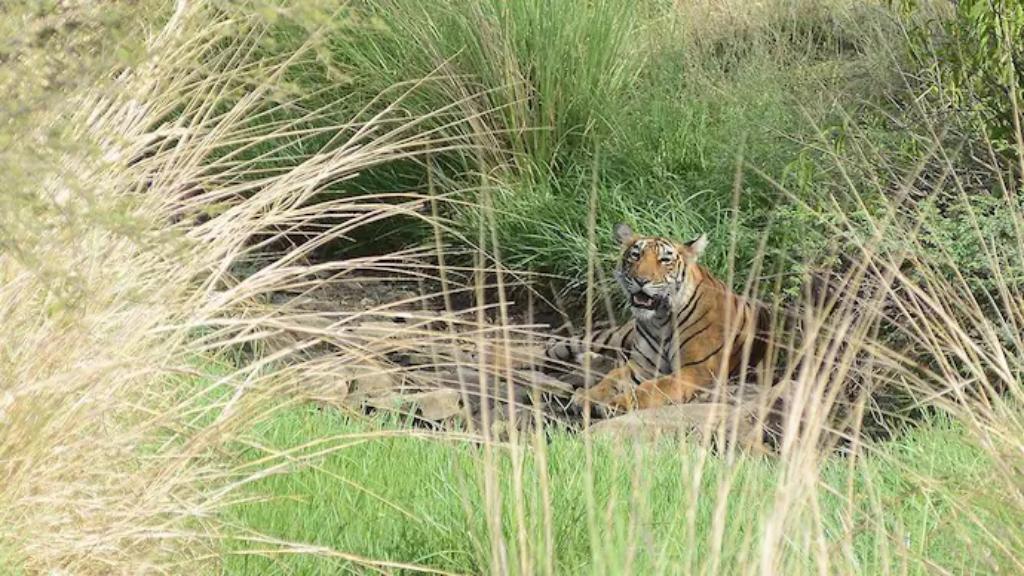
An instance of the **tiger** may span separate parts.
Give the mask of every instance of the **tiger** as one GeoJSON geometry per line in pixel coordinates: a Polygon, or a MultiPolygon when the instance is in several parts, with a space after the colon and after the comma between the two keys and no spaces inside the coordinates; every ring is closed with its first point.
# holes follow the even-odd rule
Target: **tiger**
{"type": "Polygon", "coordinates": [[[589,339],[550,342],[544,351],[548,359],[567,363],[587,352],[606,353],[619,348],[621,364],[612,370],[594,387],[578,389],[571,402],[579,412],[589,409],[599,417],[609,417],[625,412],[690,401],[701,392],[710,389],[719,378],[733,376],[744,366],[754,367],[762,360],[766,347],[765,331],[768,318],[763,307],[754,301],[736,294],[697,262],[709,243],[705,234],[685,243],[659,236],[637,236],[628,224],[620,223],[614,226],[614,237],[621,247],[621,256],[614,275],[628,300],[632,319],[617,328],[594,332],[589,339]]]}

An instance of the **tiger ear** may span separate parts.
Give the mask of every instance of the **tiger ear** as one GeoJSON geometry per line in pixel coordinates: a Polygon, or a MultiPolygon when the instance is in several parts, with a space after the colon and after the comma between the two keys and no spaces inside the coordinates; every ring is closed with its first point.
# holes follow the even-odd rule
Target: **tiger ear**
{"type": "Polygon", "coordinates": [[[707,235],[703,233],[696,238],[686,243],[685,246],[689,249],[691,256],[695,259],[699,258],[706,248],[708,243],[707,235]]]}
{"type": "Polygon", "coordinates": [[[613,229],[615,238],[618,243],[624,246],[633,240],[634,234],[632,228],[627,224],[621,222],[616,224],[613,229]]]}

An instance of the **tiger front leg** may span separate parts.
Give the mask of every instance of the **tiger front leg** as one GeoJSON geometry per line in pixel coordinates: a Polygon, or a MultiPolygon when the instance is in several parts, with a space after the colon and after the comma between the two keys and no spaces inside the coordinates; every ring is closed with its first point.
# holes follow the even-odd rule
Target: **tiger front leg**
{"type": "Polygon", "coordinates": [[[670,404],[686,402],[694,398],[703,388],[706,384],[705,379],[699,378],[687,371],[681,371],[673,374],[660,377],[643,382],[633,390],[626,391],[615,396],[606,402],[604,408],[609,416],[633,410],[639,410],[658,407],[670,404]]]}
{"type": "Polygon", "coordinates": [[[582,414],[589,409],[597,410],[612,398],[623,393],[634,386],[631,379],[631,372],[628,364],[612,370],[595,386],[578,390],[573,396],[571,402],[572,406],[582,414]]]}

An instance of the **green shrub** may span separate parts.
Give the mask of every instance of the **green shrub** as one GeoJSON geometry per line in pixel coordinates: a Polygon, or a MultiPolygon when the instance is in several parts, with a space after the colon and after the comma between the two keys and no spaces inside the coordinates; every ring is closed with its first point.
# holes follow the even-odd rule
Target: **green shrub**
{"type": "Polygon", "coordinates": [[[990,135],[996,142],[1009,146],[1014,139],[1015,125],[1014,116],[1021,114],[1012,102],[1016,100],[1018,107],[1024,100],[1024,28],[1024,5],[1016,0],[970,0],[958,2],[956,18],[949,24],[954,42],[946,52],[950,83],[955,97],[978,113],[990,135]]]}
{"type": "MultiPolygon", "coordinates": [[[[352,126],[347,118],[368,117],[391,105],[417,117],[442,109],[421,124],[451,144],[430,157],[436,191],[458,200],[442,208],[463,237],[477,239],[480,220],[487,219],[506,265],[560,275],[559,285],[579,295],[590,251],[597,250],[606,264],[615,251],[608,232],[615,221],[629,221],[637,230],[686,239],[705,231],[712,239],[706,262],[722,273],[733,249],[739,278],[743,277],[771,223],[799,209],[767,179],[745,175],[737,187],[736,168],[743,163],[789,185],[799,171],[799,197],[820,196],[836,179],[805,147],[820,125],[835,123],[836,109],[886,92],[889,80],[876,66],[886,14],[839,1],[825,4],[801,0],[776,0],[761,7],[740,3],[726,11],[702,11],[652,0],[636,3],[573,0],[445,1],[369,0],[347,6],[344,17],[332,20],[259,2],[252,74],[267,76],[266,67],[291,57],[277,90],[267,91],[267,112],[252,121],[261,125],[300,115],[310,135],[284,135],[243,153],[275,171],[322,150],[352,126]],[[480,184],[487,185],[494,216],[481,209],[480,184]],[[593,208],[598,246],[590,247],[587,227],[593,208]]],[[[329,185],[330,195],[427,191],[426,165],[411,159],[372,168],[350,180],[329,185]]],[[[337,244],[335,250],[386,249],[420,240],[430,231],[413,221],[364,228],[355,240],[374,237],[374,244],[337,244]]],[[[818,244],[810,235],[782,229],[766,243],[772,258],[806,254],[818,244]]],[[[239,72],[241,95],[246,72],[239,72]]]]}
{"type": "Polygon", "coordinates": [[[612,1],[554,0],[475,1],[459,0],[425,3],[412,0],[373,0],[359,4],[358,12],[376,25],[354,28],[329,40],[331,64],[351,79],[346,87],[367,99],[400,84],[426,79],[406,101],[413,112],[425,113],[453,103],[462,118],[472,118],[473,141],[483,148],[480,152],[496,163],[505,162],[526,173],[569,163],[598,136],[607,132],[607,112],[621,106],[642,66],[637,14],[630,3],[612,1]]]}
{"type": "MultiPolygon", "coordinates": [[[[954,113],[966,112],[998,149],[1014,157],[1017,143],[1016,136],[1021,104],[1024,100],[1024,21],[1024,4],[1016,0],[964,0],[956,3],[952,13],[936,20],[925,20],[913,29],[910,44],[922,68],[935,67],[937,84],[954,113]]],[[[922,8],[915,2],[907,2],[903,8],[911,13],[922,8]]]]}

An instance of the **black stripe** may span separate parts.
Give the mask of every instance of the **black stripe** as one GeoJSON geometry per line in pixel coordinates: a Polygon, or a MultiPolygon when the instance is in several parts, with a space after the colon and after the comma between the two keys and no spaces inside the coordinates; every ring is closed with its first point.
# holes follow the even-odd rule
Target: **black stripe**
{"type": "Polygon", "coordinates": [[[643,359],[651,371],[658,372],[658,364],[657,360],[661,346],[652,341],[653,336],[641,325],[638,325],[638,332],[651,349],[650,354],[653,355],[653,358],[643,354],[639,347],[634,345],[633,350],[633,357],[638,356],[643,359]]]}
{"type": "Polygon", "coordinates": [[[634,334],[636,330],[636,323],[630,325],[629,329],[626,333],[623,338],[623,344],[630,340],[636,338],[633,338],[634,334]]]}
{"type": "Polygon", "coordinates": [[[658,350],[659,350],[660,346],[652,342],[651,337],[646,331],[641,328],[639,331],[640,334],[656,354],[658,350]]]}
{"type": "Polygon", "coordinates": [[[709,323],[705,325],[699,330],[681,342],[678,346],[681,348],[687,343],[707,330],[711,325],[710,321],[709,323]]]}
{"type": "Polygon", "coordinates": [[[700,287],[700,282],[695,289],[695,292],[688,303],[680,313],[680,315],[685,314],[676,324],[676,330],[678,331],[682,326],[690,317],[696,309],[696,305],[703,295],[703,292],[697,291],[700,287]]]}
{"type": "Polygon", "coordinates": [[[742,321],[737,331],[737,333],[736,338],[737,338],[741,335],[743,330],[745,327],[747,321],[747,317],[746,310],[742,310],[743,314],[742,321]]]}
{"type": "Polygon", "coordinates": [[[684,367],[701,364],[713,356],[721,351],[724,345],[720,345],[719,347],[706,356],[700,360],[683,364],[681,367],[684,367]]]}
{"type": "Polygon", "coordinates": [[[671,315],[666,315],[661,321],[657,323],[659,330],[664,328],[672,317],[671,315]]]}
{"type": "Polygon", "coordinates": [[[617,351],[623,359],[628,359],[633,347],[634,347],[631,341],[631,338],[636,329],[635,324],[628,324],[623,326],[625,332],[621,339],[621,345],[617,351]],[[629,345],[627,350],[627,344],[629,345]]]}
{"type": "Polygon", "coordinates": [[[734,338],[734,342],[741,336],[746,324],[747,318],[745,309],[743,312],[742,321],[740,325],[736,331],[734,338]]]}
{"type": "Polygon", "coordinates": [[[657,364],[650,358],[638,353],[630,355],[630,359],[634,361],[634,362],[638,362],[637,357],[645,363],[647,368],[657,371],[657,364]]]}
{"type": "Polygon", "coordinates": [[[550,358],[557,360],[565,361],[571,358],[571,347],[565,342],[558,342],[546,350],[546,355],[550,358]]]}
{"type": "Polygon", "coordinates": [[[677,334],[681,335],[683,332],[692,326],[698,324],[702,320],[710,313],[711,309],[709,308],[704,311],[699,317],[695,318],[692,322],[688,322],[686,326],[677,327],[677,334]]]}
{"type": "Polygon", "coordinates": [[[639,378],[633,369],[633,367],[627,364],[627,368],[629,372],[631,380],[635,386],[639,385],[644,381],[639,378]]]}
{"type": "Polygon", "coordinates": [[[729,360],[729,366],[726,368],[731,372],[732,370],[732,363],[738,360],[742,357],[742,349],[743,347],[741,343],[739,343],[740,335],[738,335],[734,340],[731,348],[731,352],[729,360]],[[739,354],[740,358],[737,358],[737,354],[739,354]]]}
{"type": "Polygon", "coordinates": [[[670,349],[667,353],[662,355],[662,359],[666,364],[669,371],[665,373],[673,373],[676,369],[677,363],[678,349],[670,349]]]}

